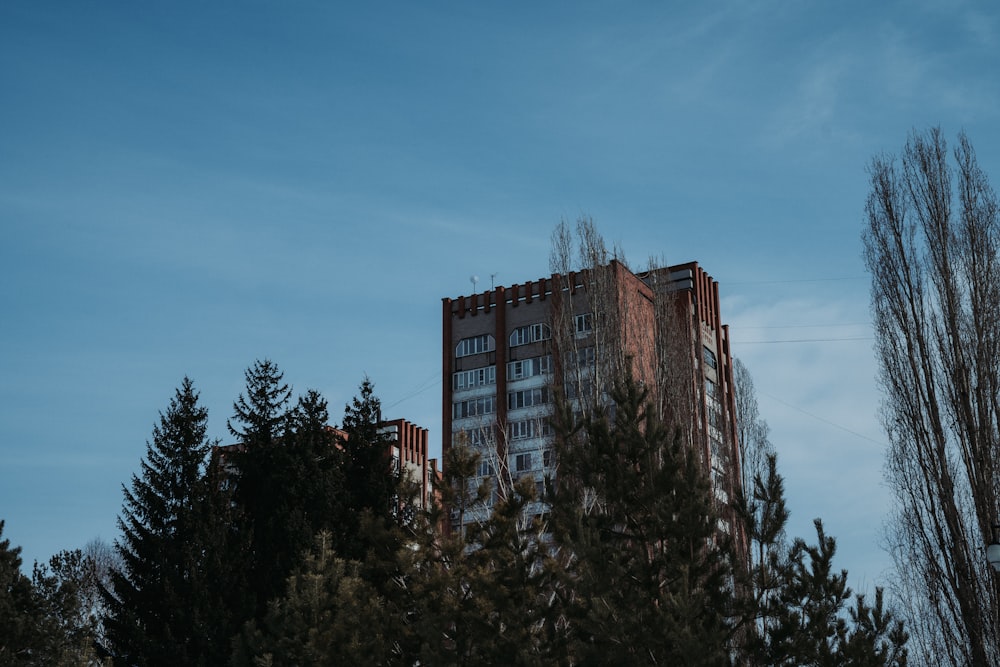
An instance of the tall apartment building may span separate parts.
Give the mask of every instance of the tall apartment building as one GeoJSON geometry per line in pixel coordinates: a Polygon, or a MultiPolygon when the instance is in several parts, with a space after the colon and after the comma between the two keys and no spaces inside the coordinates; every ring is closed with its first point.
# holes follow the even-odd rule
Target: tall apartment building
{"type": "MultiPolygon", "coordinates": [[[[561,385],[573,401],[588,393],[602,400],[601,363],[629,364],[633,376],[649,387],[659,387],[657,399],[707,466],[715,496],[724,506],[739,486],[739,461],[728,325],[721,323],[718,284],[694,262],[635,274],[615,260],[605,267],[536,280],[443,300],[443,451],[462,438],[481,453],[479,475],[493,480],[494,498],[512,481],[529,474],[539,486],[554,469],[550,428],[546,419],[552,407],[552,387],[561,385]]],[[[490,507],[464,513],[465,524],[484,518],[490,507]]],[[[732,517],[723,511],[722,530],[731,531],[732,517]]],[[[533,510],[544,513],[543,502],[533,510]]]]}

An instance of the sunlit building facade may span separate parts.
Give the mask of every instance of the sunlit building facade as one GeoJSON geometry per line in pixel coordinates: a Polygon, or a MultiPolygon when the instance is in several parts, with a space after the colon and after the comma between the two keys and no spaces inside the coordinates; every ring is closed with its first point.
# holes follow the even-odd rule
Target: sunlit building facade
{"type": "MultiPolygon", "coordinates": [[[[550,277],[443,300],[442,374],[443,378],[442,414],[443,452],[461,439],[480,452],[479,476],[492,482],[493,496],[477,510],[452,517],[454,529],[485,518],[492,504],[517,479],[530,475],[541,492],[545,477],[555,471],[549,420],[555,387],[561,388],[572,401],[585,392],[606,397],[599,369],[602,359],[618,356],[634,377],[652,390],[673,423],[680,426],[689,444],[701,457],[721,511],[720,529],[731,533],[735,524],[727,506],[740,484],[738,447],[728,325],[721,323],[718,284],[695,262],[635,273],[615,261],[600,269],[550,277]]],[[[545,513],[544,502],[538,502],[532,511],[545,513]]]]}

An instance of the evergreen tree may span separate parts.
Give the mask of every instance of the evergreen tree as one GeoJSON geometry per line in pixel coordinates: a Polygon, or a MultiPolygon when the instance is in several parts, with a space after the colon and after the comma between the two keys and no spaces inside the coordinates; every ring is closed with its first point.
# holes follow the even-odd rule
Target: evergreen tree
{"type": "Polygon", "coordinates": [[[743,521],[748,543],[747,567],[738,571],[741,581],[737,615],[739,623],[737,635],[751,664],[769,664],[761,659],[766,653],[766,641],[775,622],[774,616],[780,606],[776,598],[784,584],[786,545],[785,528],[789,514],[785,503],[783,478],[777,473],[776,454],[767,454],[762,468],[766,471],[766,477],[758,470],[736,498],[737,516],[743,521]]]}
{"type": "Polygon", "coordinates": [[[375,394],[372,382],[366,377],[360,387],[360,395],[353,398],[352,402],[345,406],[342,428],[345,434],[341,444],[346,455],[346,468],[348,507],[353,512],[370,510],[379,515],[394,514],[399,498],[401,472],[398,465],[394,466],[390,451],[391,443],[388,436],[382,432],[381,402],[375,394]]]}
{"type": "Polygon", "coordinates": [[[470,526],[466,535],[466,565],[461,587],[473,604],[467,617],[470,633],[475,639],[470,651],[463,655],[460,664],[519,665],[551,665],[551,655],[557,655],[561,646],[552,640],[550,633],[550,596],[545,595],[548,579],[544,564],[546,560],[542,518],[526,514],[535,499],[535,480],[530,476],[525,476],[514,483],[513,492],[497,502],[489,519],[482,523],[470,526]]]}
{"type": "MultiPolygon", "coordinates": [[[[338,441],[344,453],[344,471],[346,510],[345,525],[341,527],[338,550],[343,556],[373,563],[390,563],[394,558],[394,553],[402,544],[403,535],[400,529],[405,522],[401,511],[411,501],[410,490],[404,482],[401,460],[393,460],[390,437],[382,431],[381,403],[370,380],[366,377],[360,387],[360,393],[346,406],[342,426],[344,436],[338,441]],[[371,553],[371,549],[378,549],[379,553],[371,553]]],[[[390,576],[387,571],[380,576],[390,576]]]]}
{"type": "Polygon", "coordinates": [[[803,539],[795,539],[784,565],[782,585],[769,611],[774,620],[768,627],[763,646],[758,655],[765,656],[764,664],[793,666],[798,665],[852,665],[876,667],[904,667],[907,663],[906,643],[908,638],[901,621],[896,620],[891,612],[884,608],[882,589],[876,588],[876,605],[868,606],[863,595],[855,596],[853,609],[845,607],[853,595],[847,584],[847,570],[836,572],[832,563],[836,548],[835,539],[825,534],[821,520],[814,521],[817,533],[817,545],[807,545],[803,539]]]}
{"type": "Polygon", "coordinates": [[[776,458],[772,453],[767,460],[767,478],[759,474],[754,478],[752,499],[740,499],[741,513],[751,545],[757,556],[741,586],[740,627],[736,635],[742,660],[747,664],[772,665],[851,665],[879,667],[903,667],[907,661],[907,635],[902,624],[884,604],[882,589],[876,588],[875,605],[869,605],[863,595],[854,596],[854,607],[847,608],[852,595],[847,585],[847,571],[834,571],[835,539],[825,534],[820,520],[816,519],[817,544],[811,545],[798,538],[789,546],[784,542],[784,529],[789,515],[785,505],[783,480],[777,472],[776,458]]]}
{"type": "Polygon", "coordinates": [[[337,664],[360,665],[379,665],[388,663],[393,652],[391,637],[393,626],[388,620],[385,604],[373,587],[359,575],[359,563],[338,558],[332,547],[332,534],[322,530],[317,536],[315,551],[306,556],[303,563],[288,579],[286,593],[269,604],[267,613],[260,624],[250,623],[236,644],[231,664],[236,667],[296,665],[305,667],[337,664]]]}
{"type": "Polygon", "coordinates": [[[96,607],[88,602],[92,592],[98,584],[95,580],[96,572],[94,565],[80,549],[56,553],[45,566],[35,562],[32,574],[32,584],[41,604],[48,626],[43,659],[38,659],[37,663],[68,665],[99,664],[98,654],[103,652],[97,641],[99,632],[99,620],[96,615],[96,607]]]}
{"type": "Polygon", "coordinates": [[[284,581],[302,551],[301,545],[288,545],[288,532],[289,503],[287,499],[289,464],[285,445],[291,430],[293,412],[289,405],[292,392],[276,364],[269,360],[258,361],[245,371],[246,387],[234,403],[234,414],[227,424],[230,432],[237,440],[238,451],[232,458],[235,465],[234,498],[239,510],[237,518],[240,530],[247,541],[248,551],[236,566],[243,568],[254,610],[252,617],[260,619],[266,611],[267,602],[281,593],[284,581]]]}
{"type": "MultiPolygon", "coordinates": [[[[40,600],[33,589],[31,580],[21,572],[21,547],[11,547],[9,538],[0,541],[0,663],[5,665],[34,664],[39,652],[44,649],[46,638],[43,626],[44,614],[40,600]]],[[[3,532],[4,521],[0,519],[0,538],[3,532]]]]}
{"type": "Polygon", "coordinates": [[[111,613],[105,624],[114,650],[129,665],[218,664],[221,643],[225,643],[228,632],[211,595],[216,583],[205,571],[206,535],[212,533],[212,521],[206,518],[207,498],[215,491],[207,485],[202,469],[211,444],[206,440],[207,410],[198,404],[198,396],[191,380],[186,377],[154,429],[139,475],[133,475],[130,488],[123,487],[124,501],[119,523],[123,538],[115,544],[124,568],[112,574],[112,588],[108,601],[111,613]]]}
{"type": "MultiPolygon", "coordinates": [[[[411,594],[403,604],[411,611],[402,644],[404,663],[459,664],[458,656],[469,654],[471,644],[477,639],[475,630],[467,619],[469,608],[474,604],[466,575],[468,551],[464,533],[460,529],[452,531],[446,512],[450,511],[461,517],[463,513],[482,503],[490,495],[489,482],[481,482],[476,476],[480,457],[463,439],[445,452],[442,466],[443,478],[440,490],[442,506],[432,506],[426,514],[426,530],[415,532],[415,558],[411,559],[407,587],[411,594]],[[445,530],[434,530],[443,525],[445,530]]],[[[458,526],[464,526],[464,520],[459,520],[458,526]]]]}
{"type": "Polygon", "coordinates": [[[347,510],[345,498],[345,453],[337,444],[334,432],[330,427],[327,402],[316,390],[310,390],[300,398],[291,416],[292,427],[287,437],[282,484],[286,489],[285,498],[288,514],[285,522],[288,529],[286,539],[292,553],[302,554],[310,550],[318,533],[323,530],[330,532],[340,529],[344,523],[347,510]]]}
{"type": "MultiPolygon", "coordinates": [[[[412,611],[408,617],[408,631],[415,639],[416,652],[406,656],[405,664],[466,665],[546,665],[559,648],[545,632],[550,597],[545,594],[547,577],[540,521],[524,513],[535,498],[534,481],[526,476],[515,484],[512,492],[495,504],[492,514],[480,523],[467,524],[467,531],[436,536],[432,544],[421,544],[418,552],[422,555],[406,585],[412,592],[412,611]]],[[[445,453],[443,495],[448,508],[473,508],[490,496],[490,481],[475,477],[480,456],[461,441],[445,453]]]]}
{"type": "Polygon", "coordinates": [[[235,457],[237,468],[235,497],[241,516],[241,526],[250,548],[244,561],[254,603],[254,618],[261,622],[269,601],[282,594],[286,579],[311,547],[317,533],[322,530],[335,531],[341,535],[348,520],[348,501],[345,497],[345,452],[340,448],[330,427],[327,401],[313,389],[300,397],[294,407],[290,407],[291,392],[274,362],[260,360],[246,372],[246,392],[234,403],[234,416],[229,423],[231,433],[240,439],[241,452],[235,457]]]}
{"type": "Polygon", "coordinates": [[[569,404],[559,406],[554,420],[559,470],[551,497],[553,538],[559,554],[561,582],[555,585],[565,623],[569,626],[569,661],[578,664],[648,664],[722,665],[729,660],[726,647],[729,631],[731,562],[727,544],[721,540],[705,474],[695,454],[685,449],[678,436],[662,426],[646,403],[646,393],[633,381],[627,380],[613,390],[614,417],[601,410],[575,424],[569,404]]]}
{"type": "Polygon", "coordinates": [[[266,359],[256,361],[253,366],[245,371],[246,389],[234,403],[234,417],[227,422],[229,431],[247,451],[270,448],[284,435],[290,415],[289,404],[292,392],[288,385],[283,382],[283,374],[274,362],[266,359]]]}

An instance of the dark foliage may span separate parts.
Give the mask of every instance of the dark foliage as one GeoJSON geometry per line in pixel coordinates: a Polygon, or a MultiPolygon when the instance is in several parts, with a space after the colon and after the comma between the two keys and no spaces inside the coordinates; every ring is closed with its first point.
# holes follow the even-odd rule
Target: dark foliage
{"type": "Polygon", "coordinates": [[[200,405],[192,382],[186,378],[156,425],[138,476],[133,476],[130,488],[124,488],[124,502],[119,524],[123,535],[116,546],[124,569],[113,574],[108,600],[110,615],[105,625],[114,652],[128,664],[149,665],[217,665],[227,652],[219,640],[235,631],[228,611],[219,604],[220,571],[206,566],[206,552],[211,553],[220,528],[211,511],[218,507],[212,500],[215,489],[209,486],[203,468],[211,444],[206,440],[207,410],[200,405]]]}
{"type": "Polygon", "coordinates": [[[725,664],[731,607],[731,573],[729,547],[718,531],[707,480],[696,455],[685,448],[678,436],[659,423],[647,405],[644,391],[628,380],[613,391],[614,418],[601,411],[575,424],[568,406],[563,406],[555,423],[559,469],[552,496],[551,528],[561,561],[558,594],[569,632],[570,661],[579,664],[725,664]]]}

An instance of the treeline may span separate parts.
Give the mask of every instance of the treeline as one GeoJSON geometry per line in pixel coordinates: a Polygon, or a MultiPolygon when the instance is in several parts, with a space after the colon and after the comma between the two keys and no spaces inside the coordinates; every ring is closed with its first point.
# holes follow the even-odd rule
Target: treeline
{"type": "Polygon", "coordinates": [[[0,542],[0,664],[243,665],[590,665],[596,664],[759,665],[906,665],[906,633],[877,593],[871,602],[847,589],[847,572],[833,569],[835,544],[817,520],[817,544],[783,537],[788,512],[773,456],[753,481],[753,491],[733,502],[747,541],[720,532],[718,508],[701,463],[671,426],[657,421],[640,386],[626,380],[611,392],[615,409],[579,417],[559,401],[552,420],[557,473],[540,488],[527,477],[496,489],[480,474],[479,456],[460,442],[446,453],[440,503],[412,512],[415,489],[392,464],[389,443],[380,431],[380,404],[367,379],[345,411],[340,434],[329,428],[328,405],[316,391],[295,399],[275,364],[264,360],[250,368],[228,425],[238,448],[221,448],[207,438],[207,414],[191,381],[186,378],[155,426],[140,471],[125,488],[117,563],[88,587],[44,568],[32,580],[21,574],[18,550],[0,542]],[[491,502],[490,515],[463,532],[446,530],[448,515],[491,502]],[[75,592],[99,590],[96,602],[75,592]]]}

